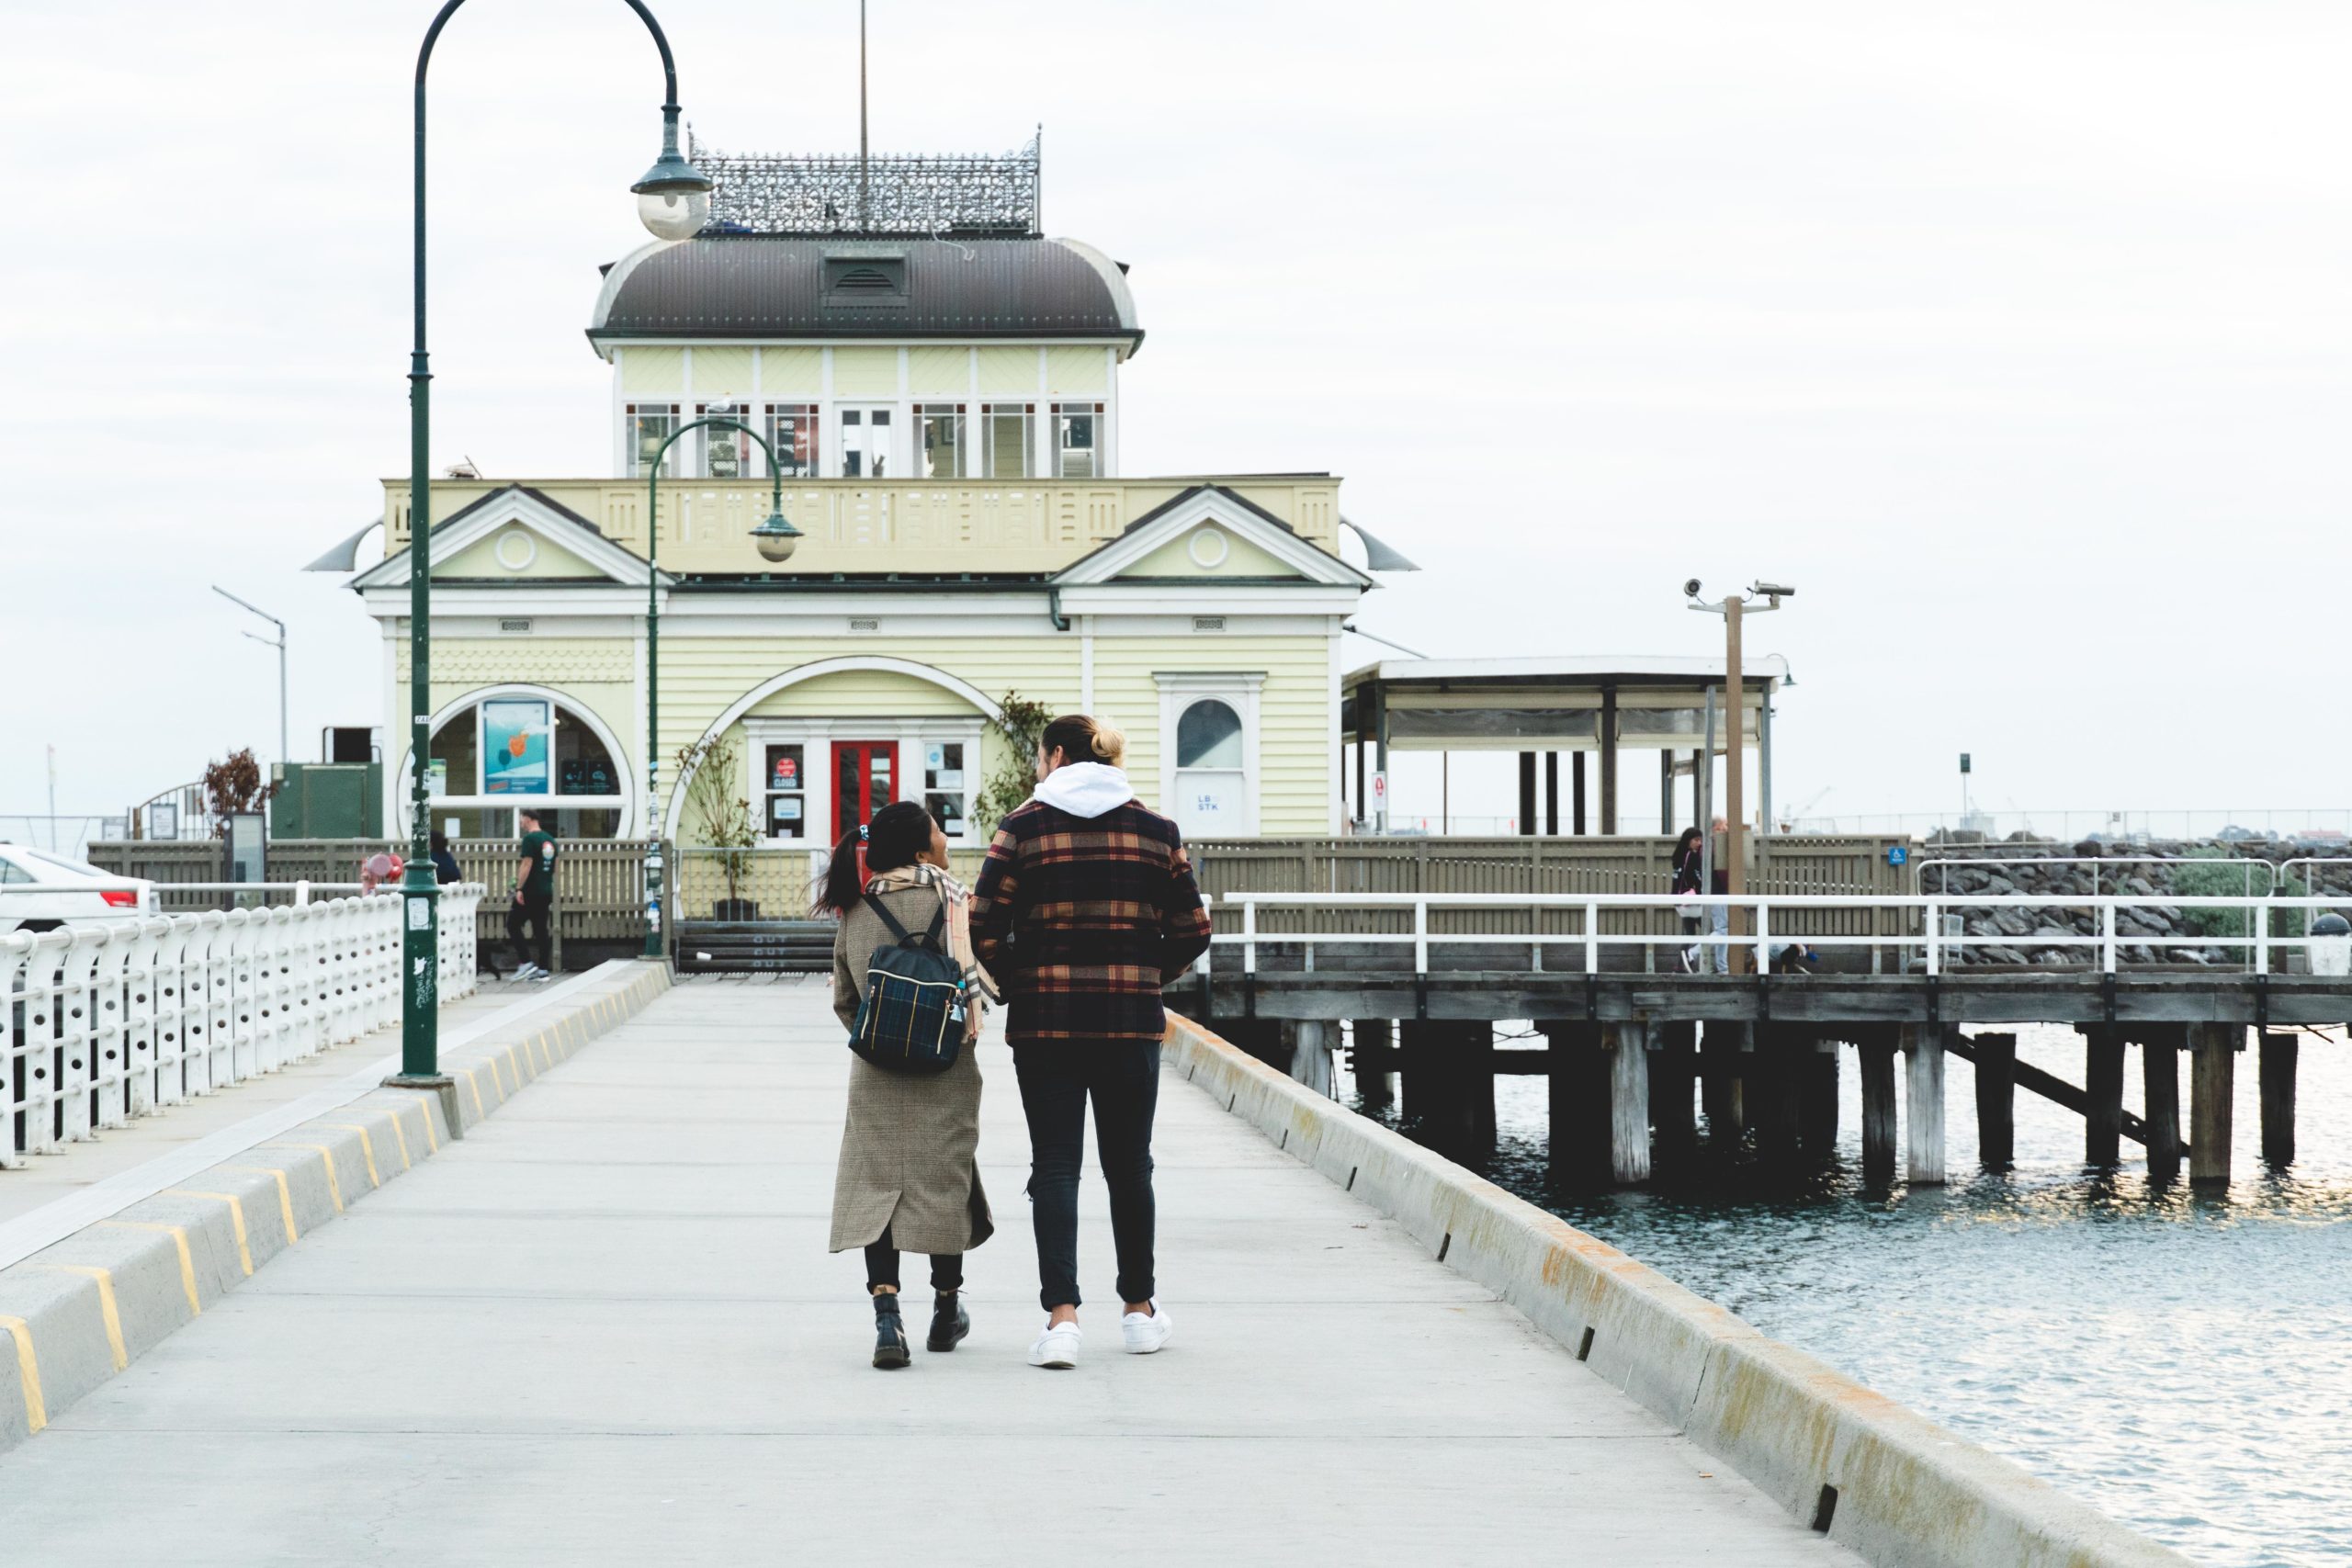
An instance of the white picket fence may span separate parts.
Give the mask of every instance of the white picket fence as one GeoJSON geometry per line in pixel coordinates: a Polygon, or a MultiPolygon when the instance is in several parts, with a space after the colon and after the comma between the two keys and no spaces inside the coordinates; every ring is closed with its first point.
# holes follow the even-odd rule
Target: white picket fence
{"type": "MultiPolygon", "coordinates": [[[[0,936],[0,1113],[11,1126],[0,1135],[0,1168],[218,1088],[277,1068],[400,1021],[402,900],[387,893],[311,903],[73,926],[43,933],[0,936]]],[[[461,883],[439,890],[440,999],[446,1004],[475,990],[476,911],[484,888],[461,883]]]]}

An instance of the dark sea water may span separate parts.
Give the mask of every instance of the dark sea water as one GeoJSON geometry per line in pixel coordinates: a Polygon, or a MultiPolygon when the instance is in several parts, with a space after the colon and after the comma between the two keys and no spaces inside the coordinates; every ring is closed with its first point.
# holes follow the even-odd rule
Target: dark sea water
{"type": "MultiPolygon", "coordinates": [[[[2301,1049],[2297,1161],[2281,1173],[2261,1164],[2255,1050],[2237,1057],[2233,1178],[2225,1190],[2151,1183],[2141,1162],[2100,1171],[2082,1164],[2083,1120],[2021,1089],[2017,1096],[2016,1168],[1989,1174],[1977,1166],[1972,1066],[1948,1057],[1948,1187],[1866,1190],[1860,1176],[1859,1068],[1851,1049],[1842,1053],[1839,1160],[1778,1197],[1753,1197],[1754,1180],[1599,1195],[1555,1191],[1547,1179],[1545,1081],[1540,1077],[1497,1077],[1498,1140],[1481,1172],[1797,1347],[2200,1562],[2222,1568],[2352,1563],[2352,1047],[2340,1036],[2304,1036],[2301,1049]]],[[[2083,1081],[2083,1047],[2071,1030],[2020,1030],[2018,1055],[2077,1085],[2083,1081]]],[[[2126,1107],[2141,1110],[2137,1049],[2127,1063],[2126,1107]]]]}

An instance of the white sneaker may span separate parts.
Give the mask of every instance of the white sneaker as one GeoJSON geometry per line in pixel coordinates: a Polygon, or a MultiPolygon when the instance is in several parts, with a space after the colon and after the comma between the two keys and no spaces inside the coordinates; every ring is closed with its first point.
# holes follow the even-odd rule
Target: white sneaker
{"type": "Polygon", "coordinates": [[[531,980],[537,973],[536,965],[528,961],[518,965],[511,973],[509,978],[516,982],[531,980]]]}
{"type": "Polygon", "coordinates": [[[548,970],[535,967],[529,978],[533,983],[545,983],[552,980],[553,973],[548,970]]]}
{"type": "Polygon", "coordinates": [[[1154,1353],[1165,1346],[1172,1333],[1172,1319],[1165,1308],[1154,1298],[1150,1301],[1151,1313],[1126,1313],[1122,1319],[1123,1346],[1126,1352],[1138,1355],[1154,1353]]]}
{"type": "Polygon", "coordinates": [[[1073,1322],[1057,1325],[1049,1323],[1031,1348],[1028,1359],[1033,1366],[1056,1370],[1068,1370],[1076,1367],[1081,1332],[1077,1324],[1073,1322]]]}

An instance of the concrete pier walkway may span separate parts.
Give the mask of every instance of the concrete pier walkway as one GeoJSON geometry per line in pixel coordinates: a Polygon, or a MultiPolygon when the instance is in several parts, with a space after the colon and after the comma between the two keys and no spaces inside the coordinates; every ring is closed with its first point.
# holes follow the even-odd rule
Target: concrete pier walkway
{"type": "Polygon", "coordinates": [[[1179,1332],[1159,1357],[1119,1354],[1107,1212],[1090,1169],[1080,1248],[1089,1342],[1075,1372],[1036,1371],[1023,1358],[1040,1319],[1023,1185],[1028,1151],[1007,1052],[986,1043],[982,1158],[1001,1231],[969,1260],[973,1338],[897,1374],[873,1371],[859,1257],[823,1252],[847,1062],[820,984],[686,982],[518,1095],[503,1112],[293,1249],[0,1461],[0,1558],[28,1564],[602,1563],[1193,1562],[1765,1564],[1856,1562],[1578,1363],[1570,1352],[1178,1077],[1163,1085],[1158,1134],[1161,1284],[1179,1332]]]}

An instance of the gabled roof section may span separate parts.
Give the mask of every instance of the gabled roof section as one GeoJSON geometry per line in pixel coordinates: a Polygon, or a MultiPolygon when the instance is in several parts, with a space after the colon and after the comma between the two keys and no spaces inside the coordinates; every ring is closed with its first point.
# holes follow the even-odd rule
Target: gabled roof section
{"type": "MultiPolygon", "coordinates": [[[[505,578],[519,581],[616,582],[640,587],[648,581],[646,561],[604,536],[589,520],[534,488],[510,483],[487,493],[433,527],[428,544],[435,579],[447,576],[505,578]],[[473,570],[472,563],[485,558],[474,547],[511,530],[527,535],[532,548],[493,558],[502,570],[497,574],[473,570]],[[468,569],[452,574],[450,567],[462,564],[468,569]]],[[[397,586],[408,581],[411,551],[404,547],[352,581],[355,590],[397,586]]]]}
{"type": "Polygon", "coordinates": [[[1057,587],[1100,585],[1120,581],[1167,581],[1164,567],[1180,558],[1183,568],[1175,575],[1209,584],[1225,578],[1265,581],[1270,560],[1277,574],[1317,585],[1371,589],[1371,577],[1301,537],[1279,519],[1223,485],[1206,484],[1189,488],[1132,523],[1123,535],[1063,570],[1048,581],[1057,587]],[[1167,547],[1211,526],[1231,537],[1224,555],[1214,548],[1172,557],[1167,547]]]}

